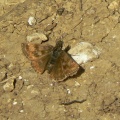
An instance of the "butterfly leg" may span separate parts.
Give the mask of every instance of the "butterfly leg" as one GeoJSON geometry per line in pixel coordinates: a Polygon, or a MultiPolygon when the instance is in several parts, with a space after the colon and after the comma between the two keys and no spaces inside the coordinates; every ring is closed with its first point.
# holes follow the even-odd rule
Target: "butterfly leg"
{"type": "Polygon", "coordinates": [[[63,50],[66,52],[68,52],[69,51],[71,47],[69,45],[63,50]]]}

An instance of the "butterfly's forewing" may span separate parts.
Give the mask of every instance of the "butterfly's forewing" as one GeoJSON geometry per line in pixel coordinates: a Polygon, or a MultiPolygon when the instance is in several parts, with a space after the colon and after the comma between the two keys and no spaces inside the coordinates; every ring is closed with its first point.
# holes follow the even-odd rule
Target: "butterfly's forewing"
{"type": "Polygon", "coordinates": [[[56,79],[54,80],[62,81],[67,78],[67,77],[72,76],[77,73],[78,69],[79,71],[79,66],[69,55],[69,54],[64,51],[62,51],[60,55],[56,61],[56,62],[50,74],[51,78],[56,79]]]}
{"type": "Polygon", "coordinates": [[[37,71],[35,72],[43,73],[45,70],[47,64],[51,56],[52,52],[53,46],[49,45],[45,45],[37,44],[30,43],[26,44],[28,43],[24,43],[23,42],[22,47],[23,52],[29,60],[31,60],[32,67],[37,71]]]}

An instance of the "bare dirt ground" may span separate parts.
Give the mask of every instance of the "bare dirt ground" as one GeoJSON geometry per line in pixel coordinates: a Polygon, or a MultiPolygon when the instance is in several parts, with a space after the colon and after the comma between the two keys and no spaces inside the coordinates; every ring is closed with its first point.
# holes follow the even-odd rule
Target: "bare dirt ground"
{"type": "Polygon", "coordinates": [[[5,0],[1,0],[0,3],[0,120],[120,120],[120,51],[120,5],[119,0],[25,0],[11,0],[7,1],[5,0]],[[92,62],[88,62],[82,65],[85,71],[81,75],[67,79],[66,81],[60,83],[51,81],[47,76],[46,73],[42,75],[38,75],[31,66],[30,62],[23,54],[21,48],[21,43],[26,42],[26,37],[37,32],[37,33],[41,32],[48,36],[49,40],[48,43],[55,45],[56,39],[64,35],[66,35],[63,39],[65,45],[68,44],[72,47],[74,46],[74,42],[88,42],[100,48],[101,52],[100,57],[92,62]],[[36,21],[35,25],[30,26],[27,21],[30,16],[35,17],[36,21]],[[81,103],[73,101],[80,101],[82,100],[87,100],[81,103]],[[55,27],[53,23],[58,23],[55,27]],[[47,27],[48,23],[52,26],[47,27]]]}

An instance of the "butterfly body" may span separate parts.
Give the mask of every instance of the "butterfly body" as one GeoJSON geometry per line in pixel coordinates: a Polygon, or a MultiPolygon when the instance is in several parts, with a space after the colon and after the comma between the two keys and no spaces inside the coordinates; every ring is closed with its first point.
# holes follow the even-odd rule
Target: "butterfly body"
{"type": "Polygon", "coordinates": [[[46,70],[48,70],[48,73],[50,73],[52,69],[53,68],[55,63],[59,57],[62,52],[63,41],[62,43],[62,41],[58,41],[56,45],[53,49],[50,60],[48,62],[46,70]]]}
{"type": "Polygon", "coordinates": [[[31,60],[31,63],[33,67],[37,72],[42,74],[43,73],[47,70],[50,75],[51,78],[55,80],[61,81],[65,79],[70,76],[72,76],[77,73],[78,69],[79,71],[79,66],[71,57],[66,51],[66,49],[62,51],[63,41],[58,41],[54,47],[50,45],[46,45],[30,43],[23,43],[22,46],[23,53],[26,55],[29,60],[31,60]]]}

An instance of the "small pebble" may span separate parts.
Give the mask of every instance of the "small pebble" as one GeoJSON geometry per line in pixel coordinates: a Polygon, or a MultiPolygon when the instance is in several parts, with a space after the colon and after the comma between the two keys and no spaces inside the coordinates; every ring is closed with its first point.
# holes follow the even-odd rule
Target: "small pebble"
{"type": "Polygon", "coordinates": [[[18,79],[21,80],[22,78],[22,76],[19,76],[18,79]]]}
{"type": "Polygon", "coordinates": [[[47,38],[45,34],[41,33],[34,33],[32,34],[27,36],[27,41],[29,42],[39,39],[39,43],[41,43],[43,41],[47,40],[47,38]]]}
{"type": "Polygon", "coordinates": [[[36,24],[36,19],[32,16],[31,15],[28,19],[28,24],[31,25],[31,26],[36,24]]]}
{"type": "Polygon", "coordinates": [[[51,83],[50,86],[53,86],[53,83],[51,83]]]}
{"type": "Polygon", "coordinates": [[[117,9],[118,9],[119,5],[117,1],[112,1],[114,2],[111,2],[109,6],[107,7],[112,10],[117,9]]]}
{"type": "Polygon", "coordinates": [[[75,82],[75,86],[80,86],[80,82],[79,84],[76,80],[75,82]]]}
{"type": "Polygon", "coordinates": [[[23,110],[18,111],[21,113],[22,113],[25,111],[23,110]]]}
{"type": "Polygon", "coordinates": [[[71,93],[70,89],[67,89],[67,93],[70,94],[71,93]]]}
{"type": "Polygon", "coordinates": [[[14,84],[12,83],[14,83],[14,79],[10,79],[5,83],[7,84],[3,85],[3,89],[7,92],[11,92],[14,88],[14,84]]]}
{"type": "Polygon", "coordinates": [[[14,100],[13,105],[16,105],[18,103],[15,101],[14,100]]]}
{"type": "Polygon", "coordinates": [[[94,69],[95,67],[96,66],[91,66],[90,69],[94,69]]]}

